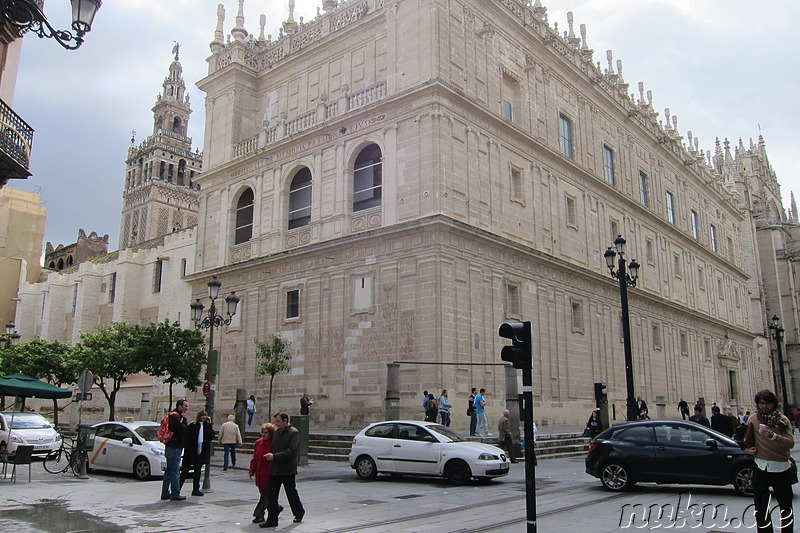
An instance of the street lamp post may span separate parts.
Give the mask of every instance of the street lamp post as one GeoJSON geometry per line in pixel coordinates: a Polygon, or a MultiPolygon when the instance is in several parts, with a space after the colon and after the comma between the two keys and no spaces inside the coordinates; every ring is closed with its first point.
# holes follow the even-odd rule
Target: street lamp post
{"type": "Polygon", "coordinates": [[[84,40],[84,35],[90,31],[93,20],[103,0],[71,0],[73,20],[71,27],[75,34],[68,30],[56,30],[48,21],[42,10],[43,6],[42,1],[30,0],[0,0],[0,14],[7,23],[16,29],[17,35],[21,37],[26,31],[30,31],[42,38],[46,37],[55,39],[60,45],[69,50],[74,50],[80,47],[84,40]]]}
{"type": "Polygon", "coordinates": [[[619,281],[622,317],[623,339],[624,347],[627,395],[627,421],[637,420],[638,416],[634,390],[630,325],[630,319],[628,303],[628,286],[635,287],[638,277],[639,263],[634,259],[627,266],[627,273],[625,264],[626,240],[619,234],[613,243],[617,250],[609,246],[604,255],[611,275],[619,281]],[[615,266],[615,257],[617,260],[615,266]]]}
{"type": "MultiPolygon", "coordinates": [[[[225,299],[227,306],[227,319],[218,313],[215,302],[219,295],[219,290],[222,284],[215,276],[207,283],[208,293],[211,303],[207,316],[203,317],[204,304],[198,299],[190,304],[192,321],[197,329],[209,329],[209,344],[205,380],[209,385],[205,408],[206,412],[213,424],[215,396],[215,381],[219,363],[218,353],[214,349],[214,330],[225,325],[230,325],[233,316],[235,315],[240,298],[232,291],[225,299]]],[[[212,492],[210,480],[210,456],[206,465],[202,492],[212,492]]]]}
{"type": "Polygon", "coordinates": [[[780,320],[778,316],[774,315],[771,320],[772,324],[768,326],[771,331],[772,329],[773,337],[776,343],[779,371],[782,397],[783,411],[786,416],[791,420],[791,413],[787,391],[783,358],[782,344],[783,342],[785,330],[780,325],[780,320]]]}
{"type": "Polygon", "coordinates": [[[5,334],[0,334],[0,348],[9,348],[13,345],[19,344],[21,336],[15,329],[15,325],[14,322],[8,322],[5,327],[5,334]]]}

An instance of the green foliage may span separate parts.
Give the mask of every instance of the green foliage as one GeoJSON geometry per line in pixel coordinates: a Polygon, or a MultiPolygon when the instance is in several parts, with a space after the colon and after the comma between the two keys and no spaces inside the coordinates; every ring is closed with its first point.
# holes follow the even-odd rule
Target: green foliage
{"type": "Polygon", "coordinates": [[[172,404],[172,388],[175,383],[183,383],[186,388],[194,392],[202,382],[200,376],[203,365],[207,362],[207,355],[203,349],[204,341],[203,335],[200,331],[181,328],[178,322],[170,324],[167,319],[162,323],[150,324],[141,328],[140,349],[144,351],[148,360],[146,372],[154,376],[165,377],[164,382],[169,383],[170,389],[169,403],[172,404]]]}
{"type": "Polygon", "coordinates": [[[271,336],[271,342],[262,342],[255,338],[257,364],[256,371],[257,375],[270,375],[269,389],[268,410],[271,416],[272,412],[271,404],[273,393],[273,382],[276,374],[283,372],[289,372],[291,368],[290,362],[292,357],[291,346],[291,342],[285,339],[279,334],[271,336]]]}
{"type": "Polygon", "coordinates": [[[79,370],[88,369],[94,374],[94,381],[109,403],[109,420],[113,422],[116,394],[129,376],[147,371],[149,367],[149,361],[146,352],[142,347],[142,327],[124,323],[115,323],[109,326],[104,326],[95,333],[81,333],[81,341],[75,348],[75,357],[79,370]]]}

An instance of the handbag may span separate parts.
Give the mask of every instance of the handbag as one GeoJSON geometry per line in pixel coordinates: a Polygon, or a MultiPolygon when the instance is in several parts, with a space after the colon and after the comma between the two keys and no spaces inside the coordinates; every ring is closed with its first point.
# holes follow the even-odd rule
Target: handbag
{"type": "Polygon", "coordinates": [[[591,435],[591,431],[588,427],[584,429],[583,433],[583,437],[590,437],[591,435]]]}
{"type": "Polygon", "coordinates": [[[798,483],[798,470],[796,462],[794,458],[790,457],[789,459],[791,464],[791,466],[789,470],[790,474],[790,481],[792,485],[798,483]]]}

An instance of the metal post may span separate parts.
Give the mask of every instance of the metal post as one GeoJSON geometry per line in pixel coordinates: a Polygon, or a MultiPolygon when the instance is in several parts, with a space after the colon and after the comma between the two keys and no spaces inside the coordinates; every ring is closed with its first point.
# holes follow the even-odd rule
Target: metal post
{"type": "Polygon", "coordinates": [[[634,385],[630,325],[630,320],[627,289],[628,283],[625,263],[625,259],[620,253],[617,276],[619,281],[621,304],[623,336],[625,363],[627,397],[626,401],[627,409],[627,421],[633,421],[637,419],[638,415],[634,390],[634,385]]]}
{"type": "MultiPolygon", "coordinates": [[[[217,365],[215,361],[214,364],[206,364],[206,380],[211,383],[210,391],[205,403],[205,410],[209,417],[210,423],[214,423],[215,384],[216,374],[211,372],[217,372],[217,365]]],[[[216,315],[215,299],[212,299],[209,311],[209,317],[211,326],[209,329],[209,358],[214,356],[214,335],[216,315]]],[[[213,492],[210,479],[210,471],[211,453],[213,453],[213,447],[212,445],[205,467],[203,483],[201,490],[205,493],[209,493],[213,492]]]]}
{"type": "Polygon", "coordinates": [[[779,372],[781,388],[783,413],[792,421],[792,416],[789,404],[785,376],[783,357],[782,345],[784,329],[780,326],[779,319],[776,314],[772,319],[773,324],[768,327],[773,331],[774,339],[776,343],[779,372]]]}
{"type": "Polygon", "coordinates": [[[525,466],[526,488],[527,533],[536,533],[537,529],[536,497],[535,484],[535,450],[533,424],[532,373],[531,368],[522,368],[523,388],[523,410],[525,441],[525,466]]]}

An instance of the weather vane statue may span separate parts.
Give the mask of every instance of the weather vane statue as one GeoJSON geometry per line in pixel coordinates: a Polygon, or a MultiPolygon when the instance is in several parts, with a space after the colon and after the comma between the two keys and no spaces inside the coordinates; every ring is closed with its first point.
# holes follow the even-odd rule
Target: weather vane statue
{"type": "Polygon", "coordinates": [[[175,61],[179,61],[179,55],[180,43],[176,41],[173,42],[175,42],[175,46],[173,47],[172,52],[175,56],[175,61]]]}

